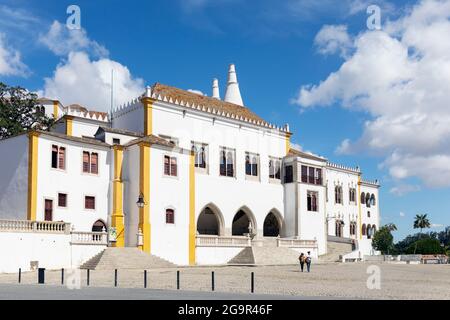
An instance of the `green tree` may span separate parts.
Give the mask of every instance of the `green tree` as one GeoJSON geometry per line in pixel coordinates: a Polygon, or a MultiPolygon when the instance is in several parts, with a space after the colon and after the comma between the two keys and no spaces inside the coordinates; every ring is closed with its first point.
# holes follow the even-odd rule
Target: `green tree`
{"type": "Polygon", "coordinates": [[[38,129],[45,130],[49,128],[53,125],[55,119],[47,117],[44,113],[39,111],[38,107],[42,107],[38,102],[36,93],[32,93],[25,89],[20,87],[12,87],[0,82],[0,139],[15,135],[29,130],[33,128],[38,129]]]}
{"type": "Polygon", "coordinates": [[[379,230],[377,230],[373,236],[372,241],[372,247],[376,250],[381,251],[382,254],[387,254],[394,249],[393,240],[393,236],[391,232],[397,230],[396,226],[394,224],[390,223],[381,227],[379,230]]]}
{"type": "Polygon", "coordinates": [[[439,240],[432,238],[423,238],[425,239],[420,239],[418,240],[414,243],[410,245],[406,252],[408,254],[414,253],[415,254],[440,254],[445,253],[445,249],[440,244],[439,240]]]}

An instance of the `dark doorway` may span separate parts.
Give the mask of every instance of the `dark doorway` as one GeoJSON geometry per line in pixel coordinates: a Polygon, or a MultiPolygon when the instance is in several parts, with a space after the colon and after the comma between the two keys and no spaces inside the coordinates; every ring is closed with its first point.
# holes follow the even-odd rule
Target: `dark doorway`
{"type": "Polygon", "coordinates": [[[51,200],[45,199],[45,215],[44,220],[47,221],[53,221],[53,200],[51,200]]]}
{"type": "Polygon", "coordinates": [[[264,223],[263,236],[266,237],[275,237],[279,236],[280,230],[280,226],[278,220],[275,215],[271,211],[266,217],[264,223]]]}

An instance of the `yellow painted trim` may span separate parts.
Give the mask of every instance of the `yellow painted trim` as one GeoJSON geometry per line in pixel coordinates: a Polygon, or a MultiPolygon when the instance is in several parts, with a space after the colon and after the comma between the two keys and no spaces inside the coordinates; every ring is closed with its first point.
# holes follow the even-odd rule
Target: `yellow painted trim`
{"type": "Polygon", "coordinates": [[[113,192],[113,211],[111,217],[111,225],[116,228],[117,237],[116,242],[112,244],[115,247],[124,247],[125,243],[125,229],[124,224],[123,201],[123,183],[122,179],[123,159],[123,147],[116,145],[113,147],[114,157],[114,169],[113,192]]]}
{"type": "Polygon", "coordinates": [[[196,248],[195,244],[196,238],[195,213],[195,154],[191,151],[190,157],[189,174],[189,265],[195,265],[196,261],[196,251],[195,253],[196,248]]]}
{"type": "Polygon", "coordinates": [[[150,145],[145,143],[139,144],[140,152],[140,192],[144,197],[144,204],[143,208],[139,208],[139,228],[142,232],[143,236],[143,245],[138,247],[145,252],[150,253],[151,251],[151,234],[150,211],[150,149],[150,145]]]}
{"type": "Polygon", "coordinates": [[[55,100],[54,102],[53,100],[53,115],[55,119],[58,119],[59,113],[59,101],[55,100]]]}
{"type": "Polygon", "coordinates": [[[147,137],[147,135],[151,135],[153,132],[153,104],[154,100],[150,98],[146,97],[147,98],[142,98],[141,101],[143,103],[144,111],[144,133],[147,137]]]}
{"type": "Polygon", "coordinates": [[[289,153],[290,149],[290,135],[286,136],[286,155],[289,153]]]}
{"type": "Polygon", "coordinates": [[[72,136],[73,132],[73,117],[71,116],[66,116],[66,135],[68,136],[72,136]]]}
{"type": "Polygon", "coordinates": [[[359,174],[358,179],[358,193],[357,197],[358,205],[358,211],[359,229],[359,238],[362,239],[362,223],[361,206],[361,177],[359,174]]]}
{"type": "Polygon", "coordinates": [[[27,220],[35,221],[37,212],[37,186],[38,164],[38,141],[39,133],[34,132],[30,132],[28,145],[29,149],[28,156],[28,187],[27,210],[27,220]]]}

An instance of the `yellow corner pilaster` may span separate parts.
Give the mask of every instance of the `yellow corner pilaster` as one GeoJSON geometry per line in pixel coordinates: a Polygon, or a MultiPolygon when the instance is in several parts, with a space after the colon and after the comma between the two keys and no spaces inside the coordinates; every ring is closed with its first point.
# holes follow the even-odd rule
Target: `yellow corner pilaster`
{"type": "Polygon", "coordinates": [[[59,101],[55,100],[53,102],[53,115],[55,119],[57,119],[59,115],[59,101]]]}
{"type": "Polygon", "coordinates": [[[66,135],[68,136],[72,136],[73,132],[73,117],[71,116],[66,116],[66,135]]]}
{"type": "Polygon", "coordinates": [[[117,236],[116,241],[113,245],[115,247],[124,247],[125,243],[124,213],[123,212],[123,182],[122,178],[123,156],[123,147],[118,145],[113,146],[114,158],[114,169],[113,192],[113,211],[111,217],[111,223],[112,227],[116,228],[116,232],[117,236]]]}
{"type": "Polygon", "coordinates": [[[195,154],[191,151],[190,157],[189,172],[189,243],[189,265],[195,265],[196,261],[195,243],[196,239],[195,213],[195,154]]]}
{"type": "Polygon", "coordinates": [[[153,125],[152,127],[153,121],[153,104],[154,100],[150,98],[146,97],[145,97],[141,99],[144,109],[144,133],[147,137],[147,135],[151,135],[153,132],[153,125]]]}
{"type": "Polygon", "coordinates": [[[289,153],[290,149],[290,135],[287,135],[286,138],[286,155],[289,153]]]}
{"type": "Polygon", "coordinates": [[[146,143],[142,143],[139,145],[140,151],[140,192],[144,198],[144,206],[141,208],[139,208],[139,228],[143,235],[143,244],[138,247],[145,252],[151,253],[151,234],[150,211],[150,155],[150,145],[146,143]]]}
{"type": "Polygon", "coordinates": [[[359,229],[359,239],[362,239],[362,223],[361,206],[361,177],[359,174],[358,179],[358,193],[357,197],[358,205],[358,211],[359,229]]]}
{"type": "Polygon", "coordinates": [[[36,210],[37,202],[37,185],[38,163],[38,140],[39,134],[36,132],[29,132],[28,153],[28,187],[27,210],[27,220],[35,221],[36,217],[37,209],[36,210]]]}

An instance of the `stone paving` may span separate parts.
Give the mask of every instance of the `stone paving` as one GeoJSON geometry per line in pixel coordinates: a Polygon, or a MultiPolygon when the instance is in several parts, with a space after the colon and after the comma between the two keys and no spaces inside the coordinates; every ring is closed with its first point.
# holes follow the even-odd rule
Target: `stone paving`
{"type": "MultiPolygon", "coordinates": [[[[211,291],[211,271],[215,272],[215,292],[250,293],[251,277],[251,271],[255,276],[255,294],[290,295],[297,296],[360,299],[450,299],[450,265],[417,265],[397,264],[338,263],[330,264],[312,265],[311,273],[300,273],[298,266],[275,266],[247,267],[243,266],[201,267],[185,267],[147,270],[147,287],[153,289],[177,290],[177,270],[180,270],[180,289],[194,291],[211,291]],[[380,289],[368,289],[367,282],[369,277],[376,279],[370,268],[380,271],[380,289]]],[[[144,270],[122,270],[118,269],[118,288],[143,288],[144,270]]],[[[114,270],[90,270],[90,287],[114,287],[114,270]]],[[[47,270],[45,276],[46,284],[55,285],[61,285],[61,270],[51,271],[47,270]]],[[[37,271],[22,273],[22,284],[37,284],[37,271]]],[[[18,274],[0,274],[0,284],[13,284],[18,282],[18,274]]],[[[81,286],[86,287],[87,270],[81,270],[81,286]]],[[[65,276],[66,283],[69,275],[66,269],[65,276]]]]}

